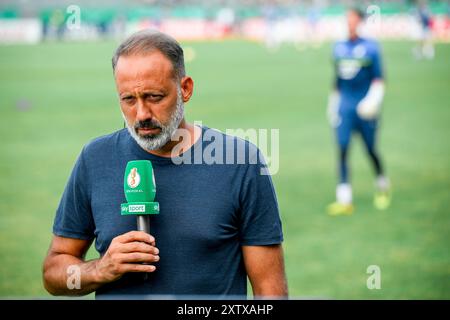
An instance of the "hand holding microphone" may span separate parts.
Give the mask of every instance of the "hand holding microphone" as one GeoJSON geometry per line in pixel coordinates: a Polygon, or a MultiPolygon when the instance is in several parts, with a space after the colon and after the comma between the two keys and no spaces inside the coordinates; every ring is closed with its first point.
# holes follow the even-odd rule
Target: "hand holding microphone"
{"type": "Polygon", "coordinates": [[[120,279],[125,273],[132,272],[144,272],[146,273],[155,271],[156,267],[152,263],[159,261],[159,250],[155,246],[155,239],[147,233],[140,231],[132,231],[115,237],[112,241],[107,251],[101,259],[99,259],[95,266],[98,283],[107,283],[120,279]]]}
{"type": "Polygon", "coordinates": [[[154,237],[150,235],[150,215],[159,214],[159,203],[153,202],[156,191],[152,165],[150,161],[145,160],[129,161],[125,170],[124,181],[124,190],[127,203],[121,204],[121,215],[137,215],[137,231],[132,231],[116,237],[112,241],[106,253],[98,262],[96,266],[99,282],[105,283],[117,280],[125,273],[130,272],[153,272],[156,268],[152,263],[159,261],[159,250],[155,246],[155,241],[154,237]]]}

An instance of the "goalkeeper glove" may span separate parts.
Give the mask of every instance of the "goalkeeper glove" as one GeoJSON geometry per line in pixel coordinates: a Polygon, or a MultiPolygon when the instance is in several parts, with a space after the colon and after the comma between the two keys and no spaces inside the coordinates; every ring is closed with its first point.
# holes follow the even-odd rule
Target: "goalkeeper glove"
{"type": "Polygon", "coordinates": [[[370,120],[374,119],[379,115],[384,95],[384,85],[382,81],[374,81],[371,85],[368,92],[364,98],[360,101],[357,107],[357,113],[360,118],[366,120],[370,120]]]}
{"type": "Polygon", "coordinates": [[[338,92],[339,91],[334,90],[334,91],[330,93],[328,100],[327,113],[327,117],[329,122],[332,127],[337,127],[339,124],[340,120],[338,112],[339,108],[340,96],[338,92]]]}

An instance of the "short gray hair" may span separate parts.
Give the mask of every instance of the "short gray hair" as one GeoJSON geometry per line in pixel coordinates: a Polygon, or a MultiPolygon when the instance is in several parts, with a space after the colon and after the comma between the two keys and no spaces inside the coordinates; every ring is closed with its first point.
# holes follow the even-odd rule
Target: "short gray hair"
{"type": "Polygon", "coordinates": [[[176,40],[168,35],[156,30],[149,30],[147,29],[134,33],[122,42],[116,50],[112,59],[112,67],[114,73],[119,57],[135,54],[142,54],[149,53],[156,50],[160,52],[172,62],[173,72],[175,79],[182,79],[185,75],[184,55],[182,48],[176,40]]]}

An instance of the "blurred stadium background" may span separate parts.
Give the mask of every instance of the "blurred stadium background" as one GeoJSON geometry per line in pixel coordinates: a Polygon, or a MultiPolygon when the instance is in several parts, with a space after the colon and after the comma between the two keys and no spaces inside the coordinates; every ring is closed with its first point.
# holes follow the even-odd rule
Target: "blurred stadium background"
{"type": "MultiPolygon", "coordinates": [[[[416,60],[412,51],[422,32],[413,1],[357,1],[368,8],[369,20],[364,32],[382,41],[387,83],[381,134],[381,146],[394,189],[393,205],[385,212],[377,212],[372,206],[373,177],[358,139],[353,142],[352,159],[356,212],[352,217],[334,218],[325,215],[325,207],[333,198],[336,179],[333,136],[325,117],[326,100],[332,81],[331,42],[346,35],[344,12],[350,1],[218,1],[138,1],[74,0],[70,1],[32,0],[6,1],[0,2],[0,240],[0,297],[49,297],[41,283],[41,265],[49,244],[54,213],[72,166],[83,145],[91,139],[123,127],[110,66],[110,58],[119,41],[132,32],[144,28],[157,28],[172,35],[181,42],[186,54],[187,71],[195,80],[195,94],[186,109],[188,119],[219,129],[254,128],[280,128],[280,170],[273,178],[279,199],[285,234],[285,251],[290,294],[294,297],[353,299],[450,299],[450,222],[449,218],[450,164],[449,128],[450,114],[450,7],[448,1],[427,1],[432,16],[431,32],[436,51],[434,59],[416,60]],[[379,265],[382,277],[380,290],[368,290],[366,268],[371,265],[379,265]]],[[[96,251],[90,250],[89,258],[97,257],[96,251]]]]}

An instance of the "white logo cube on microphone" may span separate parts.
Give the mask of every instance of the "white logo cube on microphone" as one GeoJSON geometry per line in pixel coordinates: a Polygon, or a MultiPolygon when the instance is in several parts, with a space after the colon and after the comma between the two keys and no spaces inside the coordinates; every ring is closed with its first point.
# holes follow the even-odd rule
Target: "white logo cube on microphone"
{"type": "Polygon", "coordinates": [[[128,210],[128,212],[132,213],[139,212],[145,212],[145,205],[141,204],[139,205],[129,205],[128,210]]]}
{"type": "Polygon", "coordinates": [[[140,183],[140,176],[138,172],[136,167],[132,168],[127,178],[127,183],[130,188],[136,188],[140,183]]]}

